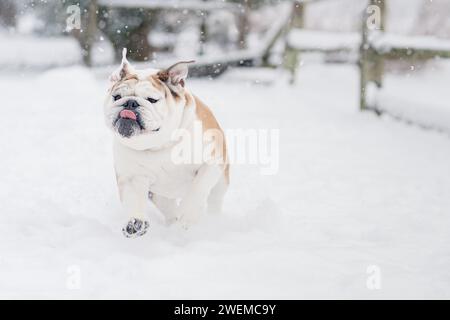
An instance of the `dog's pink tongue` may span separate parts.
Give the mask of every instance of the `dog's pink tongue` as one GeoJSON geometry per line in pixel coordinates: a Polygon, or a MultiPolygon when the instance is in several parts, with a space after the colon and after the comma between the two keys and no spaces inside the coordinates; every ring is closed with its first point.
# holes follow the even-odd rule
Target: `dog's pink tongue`
{"type": "Polygon", "coordinates": [[[136,115],[133,111],[127,110],[122,110],[120,113],[120,117],[122,118],[126,118],[136,120],[136,115]]]}

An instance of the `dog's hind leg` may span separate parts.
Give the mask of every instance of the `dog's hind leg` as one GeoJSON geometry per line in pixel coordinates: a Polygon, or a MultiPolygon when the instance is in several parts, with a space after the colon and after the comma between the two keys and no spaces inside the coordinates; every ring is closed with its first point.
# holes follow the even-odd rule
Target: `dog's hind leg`
{"type": "Polygon", "coordinates": [[[212,189],[208,197],[207,202],[207,209],[208,213],[221,213],[225,194],[228,188],[228,183],[226,178],[224,174],[212,189]]]}
{"type": "Polygon", "coordinates": [[[204,164],[199,169],[187,193],[181,201],[177,209],[177,214],[179,217],[179,224],[186,230],[192,223],[196,222],[201,215],[206,211],[208,197],[211,191],[220,179],[223,174],[223,170],[220,166],[204,164]]]}

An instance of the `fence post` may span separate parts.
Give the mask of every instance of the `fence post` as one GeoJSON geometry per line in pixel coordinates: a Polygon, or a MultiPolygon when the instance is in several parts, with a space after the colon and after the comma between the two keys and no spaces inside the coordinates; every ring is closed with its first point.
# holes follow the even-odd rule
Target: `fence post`
{"type": "Polygon", "coordinates": [[[366,91],[367,79],[366,75],[367,73],[366,69],[367,59],[366,55],[367,55],[366,51],[367,41],[367,31],[365,27],[365,22],[366,12],[364,11],[362,15],[363,16],[361,24],[361,40],[358,65],[359,67],[360,84],[360,88],[359,92],[360,96],[359,103],[361,112],[367,108],[366,101],[366,91]]]}
{"type": "Polygon", "coordinates": [[[285,68],[289,70],[290,74],[290,78],[289,80],[290,84],[294,84],[299,63],[299,53],[296,49],[291,47],[288,42],[286,45],[284,57],[284,62],[285,68]]]}
{"type": "Polygon", "coordinates": [[[371,45],[369,37],[372,30],[370,30],[368,25],[370,9],[371,6],[375,6],[379,8],[371,13],[377,16],[379,13],[379,17],[375,17],[377,23],[374,28],[380,32],[385,31],[385,0],[370,0],[369,5],[365,10],[362,16],[363,16],[361,28],[361,39],[359,64],[360,74],[360,110],[365,110],[368,108],[366,95],[367,91],[367,85],[371,82],[375,83],[379,89],[382,85],[382,82],[384,70],[384,65],[383,56],[376,51],[371,45]]]}
{"type": "Polygon", "coordinates": [[[304,28],[305,24],[305,10],[304,3],[301,2],[303,1],[295,0],[294,3],[293,7],[293,11],[291,25],[294,28],[304,28]]]}
{"type": "MultiPolygon", "coordinates": [[[[286,46],[285,50],[284,63],[285,68],[290,71],[290,84],[294,84],[298,67],[299,61],[299,53],[296,49],[291,47],[286,40],[286,46]]],[[[292,13],[288,29],[289,29],[285,34],[289,34],[289,30],[293,28],[304,28],[305,24],[305,2],[298,0],[293,1],[292,13]]]]}
{"type": "MultiPolygon", "coordinates": [[[[374,50],[372,50],[373,57],[374,61],[374,76],[373,80],[376,84],[378,88],[382,88],[382,84],[384,69],[384,63],[383,56],[379,54],[374,50]]],[[[378,6],[379,10],[380,17],[379,26],[377,26],[379,32],[385,32],[385,26],[386,16],[385,12],[386,8],[385,4],[385,0],[371,0],[371,5],[378,6]]]]}

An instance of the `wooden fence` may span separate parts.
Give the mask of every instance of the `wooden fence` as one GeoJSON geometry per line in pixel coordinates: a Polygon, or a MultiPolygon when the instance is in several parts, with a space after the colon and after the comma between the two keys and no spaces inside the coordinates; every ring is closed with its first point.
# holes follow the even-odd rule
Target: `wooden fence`
{"type": "Polygon", "coordinates": [[[434,37],[404,36],[393,35],[386,32],[386,24],[385,20],[388,0],[367,0],[366,10],[361,14],[361,26],[358,38],[355,34],[343,33],[312,32],[304,30],[304,18],[308,4],[313,2],[330,0],[310,0],[306,1],[294,1],[291,28],[286,38],[285,61],[285,66],[291,73],[291,83],[294,83],[299,62],[299,54],[306,52],[319,52],[326,53],[358,51],[358,62],[360,77],[360,100],[359,104],[361,110],[372,110],[378,112],[382,111],[378,106],[370,104],[367,98],[368,88],[372,83],[380,89],[383,85],[384,65],[386,60],[417,59],[450,58],[450,40],[440,39],[434,37]],[[369,23],[374,14],[379,14],[378,23],[372,25],[369,23]]]}

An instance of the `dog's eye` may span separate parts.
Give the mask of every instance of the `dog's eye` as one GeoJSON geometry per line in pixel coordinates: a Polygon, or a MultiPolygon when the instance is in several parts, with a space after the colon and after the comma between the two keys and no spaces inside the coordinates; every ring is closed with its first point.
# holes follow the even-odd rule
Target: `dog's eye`
{"type": "Polygon", "coordinates": [[[149,97],[150,98],[147,98],[148,101],[153,104],[159,101],[158,99],[154,99],[149,97]]]}
{"type": "Polygon", "coordinates": [[[113,100],[116,101],[120,99],[121,99],[121,95],[113,95],[113,100]]]}

